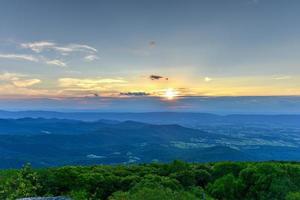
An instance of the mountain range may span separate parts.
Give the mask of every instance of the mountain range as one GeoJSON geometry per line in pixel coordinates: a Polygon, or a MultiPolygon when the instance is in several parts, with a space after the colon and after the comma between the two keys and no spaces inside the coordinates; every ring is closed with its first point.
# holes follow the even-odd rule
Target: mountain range
{"type": "MultiPolygon", "coordinates": [[[[167,113],[159,118],[164,120],[160,122],[155,117],[156,113],[144,114],[119,114],[112,114],[108,113],[101,115],[102,120],[93,121],[90,119],[83,121],[82,120],[49,118],[62,113],[53,113],[46,118],[40,118],[45,112],[34,112],[35,116],[25,118],[13,119],[9,116],[5,119],[0,119],[0,168],[17,168],[28,162],[37,167],[45,167],[67,165],[112,164],[123,164],[157,162],[166,162],[177,159],[193,162],[205,162],[231,160],[236,161],[281,160],[300,160],[300,134],[299,124],[296,123],[299,116],[244,116],[240,118],[236,115],[226,116],[220,116],[209,114],[183,113],[179,121],[180,113],[167,113]],[[154,124],[129,120],[117,121],[125,116],[140,118],[140,121],[150,121],[154,124]],[[175,120],[182,122],[177,124],[166,124],[175,120]],[[183,127],[187,121],[187,117],[192,121],[183,127]],[[282,123],[277,122],[282,117],[282,123]]],[[[83,116],[75,113],[72,118],[83,116]]],[[[95,117],[95,113],[87,113],[95,117]]]]}
{"type": "Polygon", "coordinates": [[[25,118],[41,118],[50,119],[54,118],[59,119],[67,119],[85,121],[110,120],[125,121],[129,120],[136,121],[153,124],[177,124],[190,127],[194,127],[200,125],[207,125],[230,124],[258,124],[267,125],[265,124],[276,125],[289,126],[300,127],[300,115],[264,115],[244,114],[222,115],[207,113],[178,112],[153,112],[129,113],[123,112],[119,113],[105,112],[67,112],[45,111],[8,111],[0,110],[0,118],[8,118],[12,119],[25,118]]]}

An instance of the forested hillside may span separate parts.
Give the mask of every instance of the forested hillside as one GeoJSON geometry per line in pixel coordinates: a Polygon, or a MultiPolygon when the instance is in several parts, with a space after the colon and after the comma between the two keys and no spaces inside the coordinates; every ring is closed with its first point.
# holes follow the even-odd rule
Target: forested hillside
{"type": "Polygon", "coordinates": [[[196,128],[190,128],[175,124],[150,124],[133,121],[125,121],[125,122],[105,120],[91,122],[60,119],[24,118],[22,119],[0,119],[0,168],[20,168],[27,163],[31,163],[33,167],[52,167],[69,165],[124,164],[159,162],[170,162],[174,160],[183,160],[187,162],[247,161],[265,161],[269,160],[300,161],[300,129],[295,127],[249,124],[245,125],[241,124],[199,125],[196,128]]]}
{"type": "Polygon", "coordinates": [[[157,163],[133,165],[101,166],[103,165],[85,167],[81,166],[69,166],[57,168],[39,169],[32,169],[29,164],[18,170],[2,170],[0,173],[0,199],[15,199],[19,197],[48,196],[68,196],[75,200],[95,199],[124,200],[168,200],[219,199],[234,200],[238,199],[281,200],[295,200],[300,199],[300,163],[280,162],[225,162],[200,164],[196,163],[187,163],[179,161],[175,161],[168,164],[161,164],[157,163]]]}

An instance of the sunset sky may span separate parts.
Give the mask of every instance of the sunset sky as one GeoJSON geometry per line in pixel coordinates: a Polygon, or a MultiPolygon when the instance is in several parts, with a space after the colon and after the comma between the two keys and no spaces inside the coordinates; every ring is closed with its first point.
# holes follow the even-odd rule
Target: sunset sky
{"type": "MultiPolygon", "coordinates": [[[[144,104],[149,101],[155,101],[157,105],[166,104],[169,108],[177,101],[185,101],[185,104],[176,104],[177,107],[184,107],[188,99],[194,99],[246,96],[300,96],[300,13],[300,0],[216,0],[160,1],[126,0],[97,1],[55,0],[50,1],[30,0],[25,1],[9,0],[1,0],[0,5],[0,105],[5,109],[9,102],[9,109],[15,106],[10,102],[22,102],[38,99],[42,106],[37,108],[44,108],[48,100],[71,102],[76,99],[84,104],[95,104],[95,102],[129,102],[135,101],[139,104],[144,104]]],[[[292,105],[296,102],[299,111],[299,97],[294,97],[292,105]]]]}

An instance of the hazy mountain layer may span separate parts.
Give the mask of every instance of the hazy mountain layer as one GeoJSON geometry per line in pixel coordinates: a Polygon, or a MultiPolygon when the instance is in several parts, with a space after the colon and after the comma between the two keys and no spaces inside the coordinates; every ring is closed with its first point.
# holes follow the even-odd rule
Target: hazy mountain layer
{"type": "Polygon", "coordinates": [[[25,119],[4,119],[0,120],[0,156],[1,162],[0,167],[4,168],[13,167],[19,167],[24,163],[29,162],[36,166],[52,166],[74,164],[103,164],[136,163],[158,161],[166,162],[176,159],[201,162],[228,160],[300,160],[300,142],[299,129],[265,125],[239,125],[231,124],[209,125],[199,125],[193,129],[174,124],[168,125],[155,125],[131,121],[122,122],[105,120],[93,122],[87,122],[72,120],[23,118],[25,119]]]}

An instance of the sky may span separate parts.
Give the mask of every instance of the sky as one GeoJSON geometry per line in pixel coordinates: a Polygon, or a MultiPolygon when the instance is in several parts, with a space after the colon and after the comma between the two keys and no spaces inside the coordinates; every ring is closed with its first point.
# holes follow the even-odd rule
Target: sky
{"type": "Polygon", "coordinates": [[[232,109],[232,105],[245,105],[232,110],[246,111],[253,107],[259,110],[269,105],[268,109],[280,112],[300,112],[299,96],[300,92],[300,25],[300,1],[296,0],[171,0],[129,0],[125,1],[117,0],[48,0],[44,1],[34,0],[19,1],[15,0],[0,0],[0,109],[71,109],[75,107],[79,109],[134,111],[184,110],[199,111],[232,109]]]}

